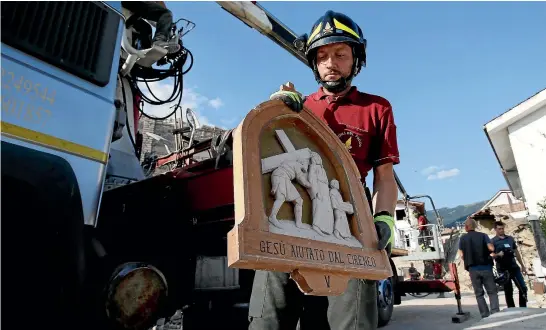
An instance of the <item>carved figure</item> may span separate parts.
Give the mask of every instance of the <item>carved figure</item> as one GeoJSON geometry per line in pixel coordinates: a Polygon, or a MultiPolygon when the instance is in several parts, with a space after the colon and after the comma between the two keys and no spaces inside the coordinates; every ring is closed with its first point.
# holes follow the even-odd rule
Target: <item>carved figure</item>
{"type": "Polygon", "coordinates": [[[334,226],[334,215],[330,198],[330,194],[326,172],[322,165],[322,159],[318,153],[312,152],[311,155],[311,163],[309,167],[308,178],[311,187],[308,191],[312,201],[312,226],[315,231],[321,235],[329,235],[333,234],[334,226]]]}
{"type": "Polygon", "coordinates": [[[334,225],[334,236],[340,239],[344,239],[348,240],[352,237],[346,213],[353,214],[354,210],[352,204],[347,202],[344,202],[340,192],[339,191],[339,182],[334,179],[330,181],[330,197],[332,205],[335,220],[334,225]]]}
{"type": "Polygon", "coordinates": [[[302,220],[303,200],[292,181],[295,180],[306,188],[310,189],[311,185],[308,181],[305,174],[307,172],[308,164],[308,160],[304,159],[299,159],[295,161],[283,161],[272,173],[271,181],[272,185],[271,194],[275,196],[275,199],[269,219],[270,223],[275,226],[282,229],[282,225],[277,218],[278,211],[284,202],[292,202],[294,206],[295,221],[298,228],[304,228],[302,220]]]}

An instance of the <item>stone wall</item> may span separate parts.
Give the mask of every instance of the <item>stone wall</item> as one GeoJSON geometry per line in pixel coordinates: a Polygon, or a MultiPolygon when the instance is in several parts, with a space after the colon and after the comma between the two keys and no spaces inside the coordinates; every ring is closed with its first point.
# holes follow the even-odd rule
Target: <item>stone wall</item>
{"type": "Polygon", "coordinates": [[[152,134],[155,130],[155,121],[152,120],[145,117],[142,117],[139,121],[139,132],[143,134],[142,137],[142,144],[140,161],[142,162],[144,158],[144,155],[152,150],[152,144],[154,140],[154,139],[144,133],[147,132],[152,132],[152,134]]]}
{"type": "Polygon", "coordinates": [[[199,129],[197,130],[195,134],[194,139],[201,141],[211,138],[215,135],[217,135],[222,134],[225,130],[218,127],[212,126],[204,125],[199,129]]]}

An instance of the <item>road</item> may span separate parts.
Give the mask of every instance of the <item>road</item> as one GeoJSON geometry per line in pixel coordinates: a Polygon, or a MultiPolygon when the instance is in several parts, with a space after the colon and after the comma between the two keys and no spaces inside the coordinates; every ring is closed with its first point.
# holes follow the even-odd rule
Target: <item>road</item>
{"type": "MultiPolygon", "coordinates": [[[[402,297],[402,304],[395,307],[393,315],[389,324],[381,329],[384,330],[420,330],[429,329],[456,330],[476,328],[483,329],[480,325],[485,322],[480,322],[481,318],[474,295],[470,293],[464,293],[462,299],[462,307],[464,312],[470,312],[471,318],[460,324],[452,323],[451,318],[457,311],[457,305],[453,293],[445,293],[446,298],[437,298],[439,294],[432,294],[424,298],[402,297]]],[[[501,310],[506,308],[504,293],[500,291],[499,298],[501,310]]],[[[540,321],[545,323],[543,327],[536,328],[537,329],[546,329],[546,318],[540,318],[540,321]]],[[[512,330],[524,328],[511,325],[509,328],[512,330]]],[[[536,309],[536,311],[544,312],[544,309],[536,309]]],[[[489,305],[488,298],[485,298],[489,305]]],[[[526,329],[536,329],[534,328],[525,328],[526,329]]],[[[531,301],[529,306],[532,306],[531,301]]]]}
{"type": "MultiPolygon", "coordinates": [[[[457,311],[457,305],[453,293],[446,293],[444,298],[437,298],[439,294],[435,293],[424,298],[402,297],[402,304],[395,307],[391,320],[387,326],[381,329],[388,330],[417,330],[430,329],[453,330],[463,329],[469,325],[478,322],[481,318],[477,306],[475,297],[470,294],[464,294],[462,298],[462,307],[464,312],[470,312],[471,318],[465,322],[460,324],[451,323],[451,318],[457,311]]],[[[499,302],[503,303],[504,297],[501,297],[499,302]]],[[[500,308],[506,307],[505,304],[500,308]]]]}
{"type": "MultiPolygon", "coordinates": [[[[444,298],[437,298],[439,294],[435,293],[424,298],[402,297],[402,304],[395,307],[392,318],[388,325],[379,330],[425,330],[429,329],[442,330],[451,330],[496,329],[495,325],[501,318],[492,316],[481,321],[475,297],[472,293],[463,293],[462,306],[464,312],[470,312],[471,318],[460,324],[451,322],[452,317],[457,311],[457,305],[453,293],[446,293],[444,298]],[[483,326],[484,321],[489,321],[494,327],[483,326]]],[[[237,330],[248,330],[247,316],[248,312],[246,308],[239,308],[235,309],[216,305],[212,314],[205,312],[199,316],[190,314],[185,316],[185,329],[213,330],[226,328],[237,330]]],[[[536,317],[529,321],[529,316],[519,315],[524,317],[520,323],[512,324],[507,328],[511,330],[526,329],[546,329],[546,314],[542,317],[536,317]],[[545,324],[537,328],[533,327],[522,327],[521,324],[524,320],[526,324],[541,322],[545,324]]],[[[504,293],[499,291],[499,298],[501,310],[506,308],[504,293]]],[[[516,316],[508,315],[509,320],[515,321],[516,316]]],[[[533,309],[537,312],[546,312],[546,309],[533,309]]],[[[533,301],[529,301],[529,306],[533,306],[533,301]]]]}

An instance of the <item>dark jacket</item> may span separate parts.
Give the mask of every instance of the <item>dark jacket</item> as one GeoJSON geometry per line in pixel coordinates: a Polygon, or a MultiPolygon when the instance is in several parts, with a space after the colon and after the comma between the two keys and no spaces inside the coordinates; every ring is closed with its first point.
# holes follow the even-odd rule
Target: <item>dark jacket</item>
{"type": "Polygon", "coordinates": [[[493,260],[490,255],[491,251],[488,250],[487,244],[491,242],[489,238],[486,234],[474,231],[471,231],[461,237],[459,244],[459,249],[463,251],[464,268],[468,271],[472,266],[493,265],[493,260]]]}

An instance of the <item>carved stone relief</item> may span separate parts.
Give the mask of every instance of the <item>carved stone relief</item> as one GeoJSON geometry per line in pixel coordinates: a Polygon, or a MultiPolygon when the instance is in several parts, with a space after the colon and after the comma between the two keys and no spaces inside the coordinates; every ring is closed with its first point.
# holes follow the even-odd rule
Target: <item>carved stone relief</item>
{"type": "Polygon", "coordinates": [[[271,189],[270,193],[274,199],[272,210],[268,217],[270,225],[270,232],[356,247],[362,247],[361,243],[351,234],[347,214],[354,214],[353,204],[344,200],[339,190],[339,183],[336,178],[329,179],[323,166],[321,156],[307,148],[296,150],[288,137],[283,130],[275,130],[276,136],[286,153],[262,159],[262,174],[271,173],[271,189]],[[304,200],[296,188],[296,184],[303,186],[309,195],[312,205],[312,224],[310,225],[302,222],[302,212],[304,200]],[[295,219],[278,219],[277,215],[283,203],[291,203],[294,208],[295,219]]]}

